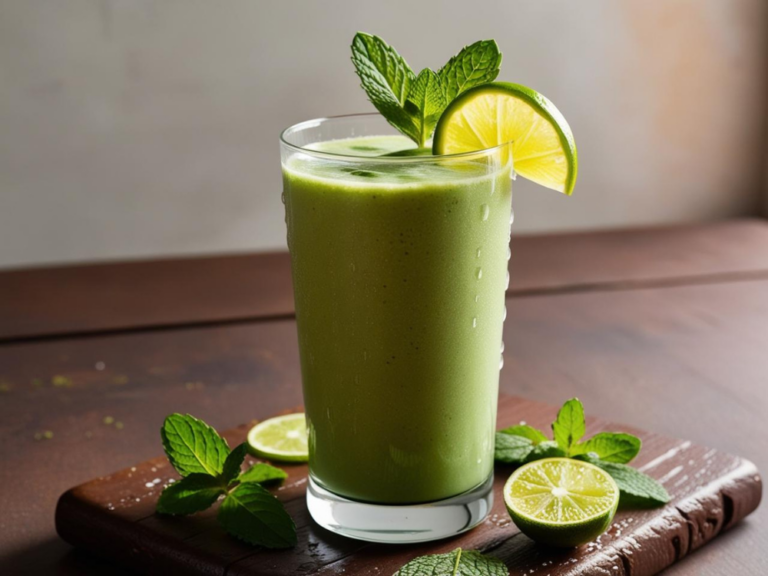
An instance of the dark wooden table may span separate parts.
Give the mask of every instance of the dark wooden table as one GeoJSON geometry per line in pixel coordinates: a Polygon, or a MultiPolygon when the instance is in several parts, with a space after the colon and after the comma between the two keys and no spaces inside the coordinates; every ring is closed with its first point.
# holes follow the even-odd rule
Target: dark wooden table
{"type": "MultiPolygon", "coordinates": [[[[158,426],[169,411],[188,411],[223,429],[302,402],[288,259],[283,253],[7,271],[0,275],[0,574],[116,574],[120,569],[72,550],[54,534],[53,511],[57,498],[66,488],[160,454],[158,426]]],[[[768,223],[761,220],[738,220],[698,226],[513,238],[504,371],[501,375],[503,391],[555,404],[577,394],[594,415],[708,445],[752,459],[764,472],[768,469],[768,223]]],[[[768,562],[762,548],[768,539],[768,514],[763,507],[742,524],[666,572],[672,575],[768,574],[768,562]]]]}

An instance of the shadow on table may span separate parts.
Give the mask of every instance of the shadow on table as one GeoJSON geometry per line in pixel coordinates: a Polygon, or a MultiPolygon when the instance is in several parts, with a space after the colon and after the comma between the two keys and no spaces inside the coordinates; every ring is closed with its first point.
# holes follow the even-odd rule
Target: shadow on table
{"type": "Polygon", "coordinates": [[[136,576],[136,573],[101,559],[87,552],[73,548],[58,538],[52,538],[32,546],[3,555],[0,559],[0,574],[7,576],[75,576],[103,576],[107,574],[111,576],[136,576]]]}

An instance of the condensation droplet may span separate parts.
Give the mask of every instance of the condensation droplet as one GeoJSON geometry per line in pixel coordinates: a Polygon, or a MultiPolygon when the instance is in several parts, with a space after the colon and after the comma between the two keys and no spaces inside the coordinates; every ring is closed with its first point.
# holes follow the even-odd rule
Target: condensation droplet
{"type": "Polygon", "coordinates": [[[356,267],[354,263],[350,263],[350,269],[352,272],[356,272],[356,267]]]}
{"type": "Polygon", "coordinates": [[[476,251],[476,258],[480,258],[481,256],[481,247],[478,247],[476,251]]]}
{"type": "Polygon", "coordinates": [[[510,212],[510,222],[509,220],[510,226],[513,224],[514,220],[514,211],[510,212]]]}
{"type": "Polygon", "coordinates": [[[502,320],[505,321],[507,317],[507,309],[505,305],[504,309],[503,316],[502,320]]]}
{"type": "Polygon", "coordinates": [[[500,356],[499,370],[501,370],[503,368],[504,364],[504,357],[502,353],[500,356]]]}
{"type": "Polygon", "coordinates": [[[481,207],[481,215],[482,221],[487,221],[489,217],[490,211],[490,207],[486,204],[482,204],[481,207]]]}
{"type": "Polygon", "coordinates": [[[281,194],[281,200],[282,204],[285,204],[285,194],[284,190],[281,194]]]}
{"type": "Polygon", "coordinates": [[[475,328],[477,327],[477,317],[474,317],[472,321],[472,327],[475,328]]]}
{"type": "Polygon", "coordinates": [[[508,244],[507,246],[507,260],[509,261],[511,258],[511,248],[508,244]]]}
{"type": "Polygon", "coordinates": [[[505,290],[509,288],[510,284],[510,275],[508,270],[506,273],[506,283],[505,290]]]}
{"type": "Polygon", "coordinates": [[[483,274],[482,268],[478,267],[475,274],[476,278],[479,280],[482,278],[483,274]]]}
{"type": "Polygon", "coordinates": [[[475,295],[474,299],[475,303],[479,302],[479,294],[475,295]]]}
{"type": "Polygon", "coordinates": [[[505,350],[505,344],[503,340],[501,343],[501,350],[500,350],[502,354],[505,350]]]}

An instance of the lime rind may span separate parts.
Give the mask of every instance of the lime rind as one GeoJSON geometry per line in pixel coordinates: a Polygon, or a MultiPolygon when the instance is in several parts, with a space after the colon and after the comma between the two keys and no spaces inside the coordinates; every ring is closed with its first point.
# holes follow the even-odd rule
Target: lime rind
{"type": "MultiPolygon", "coordinates": [[[[528,179],[568,195],[572,193],[578,175],[578,156],[573,134],[565,118],[551,101],[534,90],[518,84],[503,82],[494,82],[475,87],[463,93],[452,102],[443,113],[436,127],[433,142],[433,153],[437,155],[450,154],[485,149],[511,142],[516,172],[528,179]],[[555,136],[563,157],[557,157],[554,149],[539,150],[539,154],[521,153],[533,132],[546,141],[555,136]],[[514,99],[525,104],[510,118],[500,118],[500,103],[484,102],[491,96],[514,99]],[[479,133],[472,121],[464,116],[474,108],[475,119],[494,129],[479,133]],[[566,162],[565,174],[552,176],[552,171],[559,172],[558,167],[541,160],[550,155],[554,163],[566,162]],[[536,127],[539,121],[547,122],[548,127],[536,127]]],[[[551,146],[555,142],[545,142],[545,146],[551,146]]]]}

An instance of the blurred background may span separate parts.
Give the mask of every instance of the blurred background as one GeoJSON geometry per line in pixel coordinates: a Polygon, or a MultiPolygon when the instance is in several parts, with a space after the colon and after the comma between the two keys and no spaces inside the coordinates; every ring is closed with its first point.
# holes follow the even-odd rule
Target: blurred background
{"type": "Polygon", "coordinates": [[[694,222],[767,212],[768,4],[765,0],[566,0],[539,2],[507,0],[420,2],[414,0],[293,2],[257,0],[0,0],[0,267],[196,254],[285,249],[277,135],[288,125],[308,118],[373,110],[360,87],[349,58],[349,43],[358,29],[382,36],[405,56],[414,69],[438,68],[465,44],[494,37],[505,55],[500,78],[532,86],[554,101],[569,120],[579,146],[580,170],[574,197],[566,198],[518,180],[515,187],[516,233],[694,222]]]}

